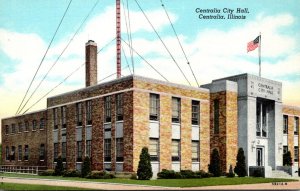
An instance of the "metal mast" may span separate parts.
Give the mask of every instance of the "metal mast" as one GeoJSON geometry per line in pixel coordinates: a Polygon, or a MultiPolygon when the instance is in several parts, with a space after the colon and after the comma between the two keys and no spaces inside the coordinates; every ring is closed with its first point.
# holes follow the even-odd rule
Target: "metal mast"
{"type": "Polygon", "coordinates": [[[116,53],[117,53],[116,57],[117,67],[117,78],[120,78],[121,76],[121,25],[120,8],[120,0],[116,0],[116,53]]]}

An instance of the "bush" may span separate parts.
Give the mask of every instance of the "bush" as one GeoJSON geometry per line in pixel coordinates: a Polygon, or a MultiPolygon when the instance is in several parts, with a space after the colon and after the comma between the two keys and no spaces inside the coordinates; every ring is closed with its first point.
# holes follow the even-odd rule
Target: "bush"
{"type": "Polygon", "coordinates": [[[135,180],[137,179],[137,174],[135,173],[133,173],[130,178],[130,179],[135,180]]]}
{"type": "Polygon", "coordinates": [[[206,172],[202,170],[198,171],[195,172],[195,173],[198,178],[208,178],[213,176],[213,174],[211,173],[206,172]]]}
{"type": "Polygon", "coordinates": [[[240,177],[245,177],[247,173],[246,172],[246,168],[245,159],[244,152],[242,148],[239,148],[237,156],[237,162],[235,168],[234,167],[234,172],[240,177]]]}
{"type": "Polygon", "coordinates": [[[292,164],[291,152],[289,151],[288,151],[284,154],[283,155],[283,166],[292,166],[293,162],[292,164]]]}
{"type": "Polygon", "coordinates": [[[198,177],[195,172],[194,172],[190,170],[181,170],[180,173],[183,179],[184,178],[198,178],[198,177]]]}
{"type": "Polygon", "coordinates": [[[153,175],[152,169],[151,165],[150,156],[148,152],[148,148],[146,147],[144,147],[141,152],[140,157],[139,163],[138,166],[137,175],[139,180],[149,180],[153,175]]]}
{"type": "Polygon", "coordinates": [[[52,169],[48,169],[39,173],[40,176],[53,176],[54,174],[54,170],[52,169]]]}
{"type": "Polygon", "coordinates": [[[83,165],[81,171],[81,175],[82,177],[86,177],[90,172],[91,174],[91,167],[90,160],[88,156],[87,155],[84,159],[83,165]]]}
{"type": "Polygon", "coordinates": [[[228,172],[226,176],[229,177],[235,177],[235,175],[232,168],[232,164],[231,166],[230,164],[229,173],[228,172]]]}
{"type": "Polygon", "coordinates": [[[115,178],[115,175],[114,175],[110,173],[108,173],[104,171],[91,171],[86,177],[86,178],[93,179],[110,179],[115,178]]]}
{"type": "Polygon", "coordinates": [[[216,177],[219,177],[221,174],[220,164],[219,153],[217,149],[213,149],[212,155],[211,156],[209,168],[209,172],[213,174],[215,178],[216,177]]]}
{"type": "Polygon", "coordinates": [[[169,170],[163,169],[162,171],[157,174],[158,178],[165,179],[174,179],[176,178],[176,174],[174,170],[169,170]]]}
{"type": "Polygon", "coordinates": [[[60,155],[57,160],[57,163],[56,163],[54,175],[56,176],[60,176],[63,175],[64,169],[63,165],[63,161],[60,155]]]}
{"type": "Polygon", "coordinates": [[[63,173],[63,177],[80,177],[81,173],[80,175],[80,172],[74,169],[69,169],[71,170],[67,170],[63,173]]]}

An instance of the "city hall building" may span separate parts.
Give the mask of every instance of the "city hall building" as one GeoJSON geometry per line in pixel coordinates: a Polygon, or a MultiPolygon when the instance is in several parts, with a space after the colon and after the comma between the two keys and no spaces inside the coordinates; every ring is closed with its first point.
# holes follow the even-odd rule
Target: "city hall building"
{"type": "Polygon", "coordinates": [[[279,176],[285,174],[295,175],[298,170],[299,152],[299,125],[300,107],[282,105],[282,83],[249,74],[242,74],[215,80],[198,88],[134,75],[122,77],[105,83],[97,84],[97,46],[95,42],[89,40],[86,44],[86,87],[82,89],[47,98],[47,109],[2,119],[2,170],[17,168],[37,166],[45,169],[51,169],[55,167],[57,158],[61,156],[67,169],[81,169],[83,158],[88,155],[91,160],[92,170],[105,170],[115,172],[137,172],[140,153],[143,147],[148,147],[154,175],[163,169],[172,169],[176,171],[189,169],[194,171],[201,170],[207,171],[210,159],[210,154],[215,148],[219,151],[222,171],[227,173],[230,165],[235,166],[238,148],[242,147],[245,153],[247,169],[249,175],[256,169],[262,169],[266,177],[279,176]],[[283,167],[283,155],[287,150],[291,152],[293,163],[292,167],[283,167]]]}

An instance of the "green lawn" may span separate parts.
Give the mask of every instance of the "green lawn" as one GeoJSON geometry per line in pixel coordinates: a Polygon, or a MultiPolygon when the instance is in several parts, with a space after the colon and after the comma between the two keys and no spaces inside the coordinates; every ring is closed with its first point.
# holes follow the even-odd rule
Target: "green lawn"
{"type": "Polygon", "coordinates": [[[53,186],[43,185],[35,185],[25,184],[7,183],[0,183],[0,189],[3,190],[87,190],[87,189],[72,187],[53,186]]]}
{"type": "Polygon", "coordinates": [[[194,187],[203,186],[224,185],[228,185],[247,184],[264,183],[279,182],[283,182],[298,181],[296,180],[287,179],[267,178],[263,178],[245,177],[241,178],[237,177],[233,178],[219,177],[206,178],[200,179],[169,179],[147,180],[136,180],[116,178],[114,179],[88,179],[76,177],[64,177],[46,176],[24,175],[20,174],[16,174],[4,173],[5,174],[0,174],[0,176],[15,177],[33,178],[50,179],[70,180],[85,181],[103,182],[116,183],[129,184],[150,185],[154,186],[177,187],[194,187]]]}

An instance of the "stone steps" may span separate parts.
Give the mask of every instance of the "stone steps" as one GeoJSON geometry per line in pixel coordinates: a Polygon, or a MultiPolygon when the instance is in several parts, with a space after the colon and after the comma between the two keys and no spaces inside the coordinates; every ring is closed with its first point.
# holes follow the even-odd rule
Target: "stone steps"
{"type": "Polygon", "coordinates": [[[272,177],[275,178],[292,178],[292,176],[286,172],[284,171],[274,170],[276,171],[272,171],[272,177]]]}

